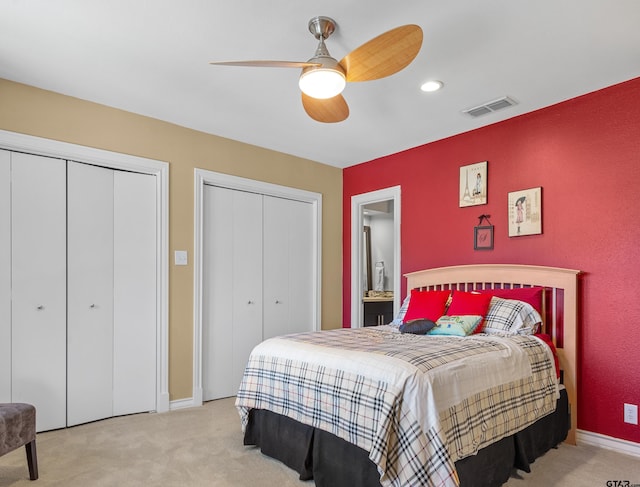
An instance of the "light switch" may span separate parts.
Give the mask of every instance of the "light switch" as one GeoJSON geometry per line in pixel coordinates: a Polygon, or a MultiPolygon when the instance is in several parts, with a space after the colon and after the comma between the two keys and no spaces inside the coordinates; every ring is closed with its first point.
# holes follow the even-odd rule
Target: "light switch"
{"type": "Polygon", "coordinates": [[[176,250],[174,256],[175,264],[176,266],[181,265],[188,265],[188,256],[187,251],[177,250],[176,250]]]}

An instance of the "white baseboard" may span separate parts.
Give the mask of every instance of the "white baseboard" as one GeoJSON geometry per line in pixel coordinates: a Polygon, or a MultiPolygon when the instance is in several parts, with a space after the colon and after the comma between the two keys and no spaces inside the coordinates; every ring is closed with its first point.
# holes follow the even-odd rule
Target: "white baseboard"
{"type": "Polygon", "coordinates": [[[578,429],[576,437],[577,443],[582,444],[590,445],[616,451],[617,452],[638,457],[640,457],[640,443],[637,443],[608,436],[578,429]]]}
{"type": "Polygon", "coordinates": [[[194,398],[186,398],[184,399],[174,400],[170,402],[169,409],[171,410],[175,410],[199,406],[202,404],[196,404],[193,399],[194,398]]]}

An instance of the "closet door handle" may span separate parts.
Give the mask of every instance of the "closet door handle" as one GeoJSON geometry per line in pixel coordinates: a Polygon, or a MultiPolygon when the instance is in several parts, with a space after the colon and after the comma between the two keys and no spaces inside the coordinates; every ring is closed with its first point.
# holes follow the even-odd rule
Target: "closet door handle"
{"type": "Polygon", "coordinates": [[[88,307],[92,309],[96,308],[96,305],[95,304],[92,304],[88,307]]]}
{"type": "Polygon", "coordinates": [[[254,302],[250,300],[246,303],[249,305],[254,304],[254,302]]]}
{"type": "Polygon", "coordinates": [[[38,305],[36,309],[40,311],[44,309],[44,306],[42,305],[38,305]]]}
{"type": "Polygon", "coordinates": [[[276,299],[275,304],[282,304],[282,302],[278,300],[277,301],[276,299]]]}

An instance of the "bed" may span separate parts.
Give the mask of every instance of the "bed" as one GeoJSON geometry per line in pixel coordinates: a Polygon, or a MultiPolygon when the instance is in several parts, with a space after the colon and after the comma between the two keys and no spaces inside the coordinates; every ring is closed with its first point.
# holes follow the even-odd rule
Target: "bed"
{"type": "MultiPolygon", "coordinates": [[[[406,274],[408,295],[412,295],[407,316],[414,310],[419,296],[448,295],[447,310],[461,309],[456,300],[488,294],[492,307],[496,301],[491,295],[517,293],[521,290],[542,290],[539,310],[546,341],[524,333],[490,333],[491,326],[476,334],[469,331],[434,337],[401,332],[393,326],[333,330],[277,337],[259,344],[251,354],[236,400],[246,444],[259,446],[262,452],[281,461],[298,472],[302,481],[313,478],[318,486],[436,485],[449,486],[497,486],[505,482],[515,467],[528,472],[534,459],[563,441],[575,443],[577,401],[576,386],[577,281],[579,271],[538,266],[482,264],[432,269],[406,274]],[[560,368],[554,367],[554,349],[560,368]]],[[[473,316],[456,316],[454,325],[470,322],[473,316]]],[[[438,322],[430,334],[446,327],[438,322]]],[[[489,313],[482,324],[489,324],[489,313]]]]}

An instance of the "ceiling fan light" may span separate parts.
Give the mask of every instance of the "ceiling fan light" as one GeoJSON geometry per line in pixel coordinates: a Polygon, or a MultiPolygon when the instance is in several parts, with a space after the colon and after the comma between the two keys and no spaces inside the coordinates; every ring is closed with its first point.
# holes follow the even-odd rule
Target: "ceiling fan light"
{"type": "Polygon", "coordinates": [[[443,83],[441,81],[437,80],[431,80],[426,82],[421,85],[421,90],[425,92],[433,92],[437,91],[443,87],[443,83]]]}
{"type": "Polygon", "coordinates": [[[344,75],[340,70],[326,67],[312,67],[304,69],[299,79],[299,86],[302,92],[311,97],[319,99],[327,99],[336,96],[342,92],[346,85],[346,79],[344,75]]]}

